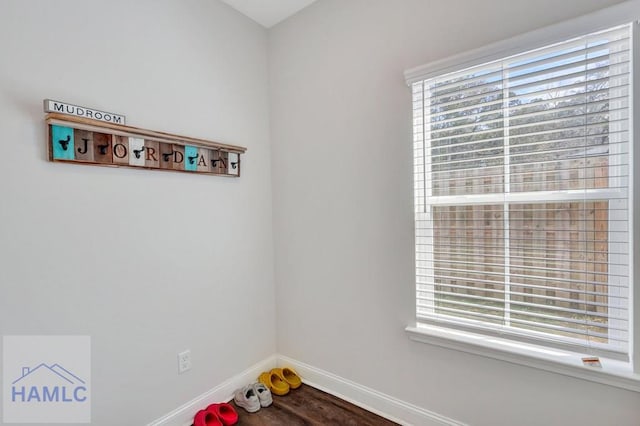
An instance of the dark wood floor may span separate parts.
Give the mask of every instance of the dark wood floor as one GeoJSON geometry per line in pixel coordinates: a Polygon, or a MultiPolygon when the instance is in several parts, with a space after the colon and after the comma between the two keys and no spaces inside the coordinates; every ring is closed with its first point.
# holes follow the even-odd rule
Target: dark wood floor
{"type": "Polygon", "coordinates": [[[248,413],[234,404],[239,416],[238,425],[257,426],[284,425],[288,426],[309,425],[369,426],[388,425],[395,425],[397,424],[347,402],[307,385],[304,385],[284,396],[273,396],[273,404],[266,408],[261,408],[257,413],[248,413]]]}

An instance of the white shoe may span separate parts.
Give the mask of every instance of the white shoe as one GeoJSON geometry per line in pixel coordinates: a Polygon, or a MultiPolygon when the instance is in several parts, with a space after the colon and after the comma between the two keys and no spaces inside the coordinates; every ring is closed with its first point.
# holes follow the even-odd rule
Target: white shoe
{"type": "Polygon", "coordinates": [[[272,404],[273,400],[272,401],[272,396],[270,390],[262,383],[256,382],[251,385],[253,388],[254,392],[258,397],[261,407],[267,407],[272,404]]]}
{"type": "Polygon", "coordinates": [[[239,406],[245,409],[247,412],[252,413],[256,412],[261,409],[261,404],[259,399],[252,385],[248,385],[236,391],[234,397],[234,402],[239,406]]]}

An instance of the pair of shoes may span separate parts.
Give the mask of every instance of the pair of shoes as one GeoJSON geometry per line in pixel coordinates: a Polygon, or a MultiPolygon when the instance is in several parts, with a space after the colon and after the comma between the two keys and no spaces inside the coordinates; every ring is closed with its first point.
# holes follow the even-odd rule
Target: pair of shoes
{"type": "Polygon", "coordinates": [[[228,426],[236,424],[238,420],[238,416],[233,406],[227,403],[218,403],[209,405],[205,410],[198,411],[194,418],[194,422],[193,426],[228,426]]]}
{"type": "Polygon", "coordinates": [[[239,406],[245,409],[247,412],[252,413],[257,412],[262,407],[267,407],[272,404],[272,398],[270,390],[262,383],[254,383],[237,390],[234,396],[234,402],[239,406]]]}
{"type": "Polygon", "coordinates": [[[260,376],[258,380],[270,389],[272,393],[282,396],[287,394],[290,389],[296,389],[301,386],[302,382],[301,379],[293,369],[285,367],[286,368],[275,368],[267,372],[263,372],[260,376]]]}

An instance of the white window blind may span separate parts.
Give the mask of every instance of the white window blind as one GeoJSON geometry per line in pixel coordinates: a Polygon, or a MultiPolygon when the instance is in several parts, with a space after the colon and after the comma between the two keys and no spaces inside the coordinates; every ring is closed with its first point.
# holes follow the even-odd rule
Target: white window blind
{"type": "Polygon", "coordinates": [[[431,322],[538,341],[627,356],[629,341],[629,266],[630,98],[630,24],[495,61],[413,83],[417,314],[419,322],[431,322]]]}

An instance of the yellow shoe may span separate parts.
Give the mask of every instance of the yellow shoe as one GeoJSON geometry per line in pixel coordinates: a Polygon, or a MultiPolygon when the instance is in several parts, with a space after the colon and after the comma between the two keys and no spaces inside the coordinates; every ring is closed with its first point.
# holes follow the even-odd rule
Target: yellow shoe
{"type": "Polygon", "coordinates": [[[285,395],[289,392],[290,388],[289,384],[277,374],[272,372],[264,372],[259,376],[258,380],[266,386],[273,394],[281,396],[285,395]]]}
{"type": "Polygon", "coordinates": [[[296,389],[300,387],[302,383],[300,376],[291,368],[286,367],[284,368],[275,368],[271,370],[271,373],[274,373],[280,377],[284,381],[288,384],[291,389],[296,389]]]}
{"type": "Polygon", "coordinates": [[[262,383],[270,389],[268,378],[269,374],[268,372],[262,372],[259,377],[258,380],[261,384],[262,383]]]}

